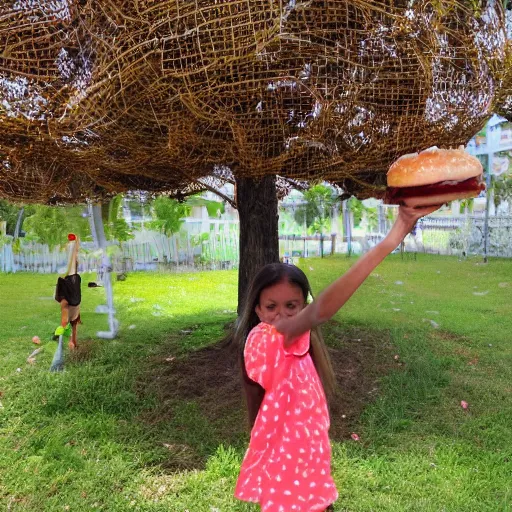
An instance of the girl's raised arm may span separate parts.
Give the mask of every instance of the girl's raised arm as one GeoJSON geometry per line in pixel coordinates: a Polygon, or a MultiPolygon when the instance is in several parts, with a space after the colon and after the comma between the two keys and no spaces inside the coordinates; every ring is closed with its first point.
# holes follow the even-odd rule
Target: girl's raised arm
{"type": "Polygon", "coordinates": [[[387,236],[378,244],[361,257],[349,270],[320,293],[318,297],[298,314],[290,319],[280,318],[275,325],[276,329],[285,336],[285,346],[289,346],[303,333],[330,319],[349,299],[370,274],[382,261],[388,255],[402,242],[405,237],[413,228],[418,219],[437,210],[442,205],[438,205],[415,209],[402,206],[399,210],[398,218],[387,236]]]}

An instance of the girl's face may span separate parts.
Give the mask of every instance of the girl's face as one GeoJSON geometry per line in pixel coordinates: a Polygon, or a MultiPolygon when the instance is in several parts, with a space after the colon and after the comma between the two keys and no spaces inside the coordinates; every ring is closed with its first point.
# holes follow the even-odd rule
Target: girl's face
{"type": "Polygon", "coordinates": [[[305,307],[304,297],[300,287],[287,281],[283,281],[262,290],[259,300],[259,304],[256,306],[255,311],[260,321],[270,324],[274,324],[279,318],[293,317],[305,307]]]}

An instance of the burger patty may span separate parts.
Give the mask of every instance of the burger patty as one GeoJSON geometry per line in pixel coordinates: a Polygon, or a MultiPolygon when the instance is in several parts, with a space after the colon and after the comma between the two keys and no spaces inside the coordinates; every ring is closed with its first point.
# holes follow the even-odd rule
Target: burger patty
{"type": "Polygon", "coordinates": [[[413,197],[422,197],[434,195],[440,195],[450,193],[478,192],[485,190],[485,186],[481,175],[462,181],[444,181],[428,185],[408,187],[387,187],[384,199],[384,204],[401,204],[405,199],[413,197]]]}

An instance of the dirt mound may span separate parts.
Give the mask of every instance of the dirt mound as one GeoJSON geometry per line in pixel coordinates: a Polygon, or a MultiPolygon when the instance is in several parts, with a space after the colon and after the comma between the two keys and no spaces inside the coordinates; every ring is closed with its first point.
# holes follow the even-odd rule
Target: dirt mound
{"type": "MultiPolygon", "coordinates": [[[[150,369],[139,382],[145,393],[155,393],[158,401],[157,407],[145,414],[142,421],[154,425],[162,421],[171,421],[175,416],[175,410],[179,403],[194,401],[206,420],[212,424],[218,424],[220,419],[225,419],[219,432],[221,442],[229,444],[246,435],[248,431],[236,352],[229,343],[221,342],[180,357],[159,354],[152,360],[150,369]]],[[[332,321],[324,330],[324,336],[329,348],[339,387],[337,394],[331,402],[331,438],[336,441],[348,438],[353,431],[363,409],[378,393],[380,379],[399,364],[393,357],[394,353],[386,333],[346,327],[332,321]]]]}

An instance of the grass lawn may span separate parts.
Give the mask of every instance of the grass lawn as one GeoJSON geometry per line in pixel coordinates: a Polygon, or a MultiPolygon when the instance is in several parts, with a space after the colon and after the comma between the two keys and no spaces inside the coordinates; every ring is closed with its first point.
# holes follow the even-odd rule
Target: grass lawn
{"type": "MultiPolygon", "coordinates": [[[[103,289],[85,286],[94,276],[84,275],[79,351],[66,355],[66,371],[55,375],[47,372],[57,344],[49,339],[59,320],[59,307],[52,297],[56,276],[17,274],[0,276],[0,511],[169,511],[192,512],[257,511],[259,507],[235,501],[231,496],[248,439],[233,360],[217,346],[236,315],[236,272],[223,271],[182,275],[133,273],[123,282],[115,282],[115,302],[122,328],[116,341],[95,339],[95,332],[106,329],[106,317],[93,312],[103,300],[103,289]],[[30,338],[39,335],[44,349],[31,365],[25,361],[35,347],[30,338]]],[[[389,256],[325,330],[342,390],[333,408],[333,472],[340,494],[335,511],[430,511],[512,511],[512,260],[493,260],[485,266],[480,260],[421,255],[417,258],[389,256]],[[350,432],[358,432],[360,442],[351,440],[350,432]],[[470,405],[463,410],[461,400],[470,405]]],[[[353,263],[353,259],[334,257],[301,261],[314,289],[318,292],[353,263]]]]}

